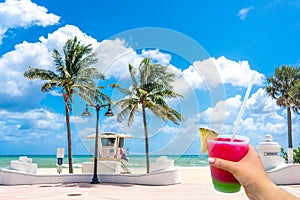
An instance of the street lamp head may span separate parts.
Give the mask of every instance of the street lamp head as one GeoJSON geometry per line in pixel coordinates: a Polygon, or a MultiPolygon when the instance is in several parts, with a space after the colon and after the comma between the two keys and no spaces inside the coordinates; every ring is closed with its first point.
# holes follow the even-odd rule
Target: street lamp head
{"type": "Polygon", "coordinates": [[[111,104],[108,105],[108,110],[105,114],[105,116],[113,116],[113,113],[111,109],[111,104]]]}
{"type": "Polygon", "coordinates": [[[88,110],[88,105],[86,103],[86,106],[85,110],[82,114],[82,116],[92,116],[90,112],[88,110]]]}

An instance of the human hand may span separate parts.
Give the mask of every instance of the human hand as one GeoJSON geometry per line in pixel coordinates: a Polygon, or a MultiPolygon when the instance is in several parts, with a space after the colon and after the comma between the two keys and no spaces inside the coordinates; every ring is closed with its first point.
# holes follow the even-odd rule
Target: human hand
{"type": "Polygon", "coordinates": [[[208,160],[211,165],[217,168],[220,168],[224,170],[228,171],[233,174],[233,175],[239,182],[244,188],[247,195],[250,199],[257,200],[262,199],[266,200],[289,199],[299,199],[297,198],[278,187],[269,179],[261,161],[259,156],[251,145],[249,145],[249,150],[247,154],[243,159],[238,162],[229,161],[218,158],[209,158],[208,160]]]}

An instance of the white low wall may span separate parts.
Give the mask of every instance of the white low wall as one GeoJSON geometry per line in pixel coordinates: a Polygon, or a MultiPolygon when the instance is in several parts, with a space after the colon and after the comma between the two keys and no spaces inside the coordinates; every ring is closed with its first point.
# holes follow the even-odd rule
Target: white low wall
{"type": "Polygon", "coordinates": [[[45,175],[33,174],[7,169],[0,169],[0,184],[5,185],[16,185],[33,184],[62,183],[83,182],[88,182],[92,179],[90,174],[50,174],[45,175]]]}
{"type": "Polygon", "coordinates": [[[36,163],[24,162],[16,160],[14,160],[10,162],[10,168],[14,169],[14,170],[30,173],[37,173],[37,171],[38,165],[36,163]]]}
{"type": "Polygon", "coordinates": [[[100,180],[101,182],[110,183],[124,183],[128,184],[147,185],[170,185],[177,184],[181,183],[181,177],[180,170],[176,169],[173,169],[173,170],[154,172],[139,174],[114,174],[116,175],[102,174],[100,176],[100,180]]]}
{"type": "Polygon", "coordinates": [[[271,170],[267,171],[267,173],[270,179],[276,184],[300,184],[300,164],[280,164],[275,168],[271,170]]]}
{"type": "Polygon", "coordinates": [[[30,173],[37,173],[37,171],[38,165],[36,163],[32,163],[32,159],[27,157],[28,156],[21,156],[20,155],[19,160],[14,160],[10,161],[10,167],[11,169],[23,172],[30,173]]]}
{"type": "MultiPolygon", "coordinates": [[[[47,184],[66,183],[87,182],[91,182],[93,174],[51,174],[47,175],[35,174],[31,174],[23,172],[2,168],[0,171],[0,185],[13,185],[36,184],[47,184]]],[[[149,185],[168,185],[177,184],[181,183],[181,175],[179,169],[173,169],[171,170],[156,172],[136,174],[101,174],[98,176],[100,182],[107,183],[124,183],[128,184],[149,185]]]]}
{"type": "Polygon", "coordinates": [[[168,156],[160,156],[160,157],[156,159],[156,162],[150,163],[150,170],[151,172],[158,171],[164,171],[170,169],[174,167],[174,160],[171,160],[166,157],[168,156]]]}

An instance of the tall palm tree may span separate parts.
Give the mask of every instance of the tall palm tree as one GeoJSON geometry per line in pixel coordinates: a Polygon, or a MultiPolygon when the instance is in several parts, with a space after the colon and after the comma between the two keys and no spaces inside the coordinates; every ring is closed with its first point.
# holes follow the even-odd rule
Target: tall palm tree
{"type": "Polygon", "coordinates": [[[269,78],[268,79],[268,83],[265,89],[268,94],[273,98],[276,99],[276,104],[281,107],[283,107],[287,109],[288,132],[288,134],[289,162],[293,162],[293,156],[292,151],[293,153],[292,147],[293,149],[292,140],[292,130],[291,113],[291,109],[295,111],[297,110],[297,103],[291,94],[291,91],[294,86],[300,79],[300,69],[298,68],[284,65],[275,69],[275,75],[269,78]]]}
{"type": "Polygon", "coordinates": [[[72,156],[72,145],[69,113],[71,109],[69,102],[73,102],[73,95],[77,94],[83,99],[88,102],[94,102],[100,100],[98,99],[104,97],[97,85],[94,79],[104,79],[103,74],[99,73],[96,68],[90,67],[97,62],[96,53],[94,53],[91,44],[87,45],[82,45],[76,36],[72,39],[67,40],[63,48],[64,60],[58,50],[54,49],[52,55],[56,70],[55,72],[50,70],[30,67],[24,74],[24,76],[31,80],[34,79],[40,79],[47,82],[42,85],[41,90],[43,92],[48,92],[54,89],[61,88],[65,105],[65,115],[67,131],[68,153],[69,173],[73,173],[72,156]]]}
{"type": "Polygon", "coordinates": [[[132,86],[128,89],[122,88],[115,84],[111,85],[127,95],[124,98],[113,103],[121,108],[120,112],[117,116],[117,121],[121,121],[126,118],[129,127],[134,120],[134,115],[141,110],[142,112],[144,130],[145,140],[146,164],[147,170],[148,174],[150,170],[149,161],[149,149],[148,134],[146,114],[146,109],[148,109],[153,113],[160,118],[165,121],[170,120],[175,124],[179,124],[183,119],[182,115],[175,110],[169,107],[168,103],[164,100],[176,97],[182,97],[182,96],[174,92],[171,83],[174,82],[175,75],[168,72],[165,66],[158,64],[152,64],[149,58],[143,59],[138,68],[138,70],[129,63],[129,71],[131,78],[132,82],[132,86]]]}

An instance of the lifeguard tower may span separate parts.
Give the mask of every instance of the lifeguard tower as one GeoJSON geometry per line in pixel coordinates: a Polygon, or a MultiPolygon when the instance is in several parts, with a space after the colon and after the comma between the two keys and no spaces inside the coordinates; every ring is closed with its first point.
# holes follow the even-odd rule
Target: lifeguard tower
{"type": "MultiPolygon", "coordinates": [[[[133,138],[131,135],[114,133],[115,132],[105,132],[100,134],[99,133],[98,142],[98,167],[97,169],[98,173],[104,174],[111,173],[130,173],[126,166],[127,161],[128,161],[126,156],[124,152],[124,147],[125,139],[129,138],[133,138]]],[[[93,171],[93,162],[86,162],[82,163],[82,173],[92,173],[93,171]]],[[[88,139],[95,139],[96,135],[95,134],[85,137],[88,139]]]]}

